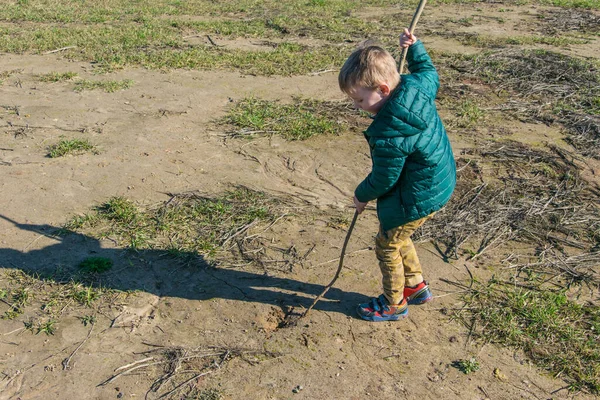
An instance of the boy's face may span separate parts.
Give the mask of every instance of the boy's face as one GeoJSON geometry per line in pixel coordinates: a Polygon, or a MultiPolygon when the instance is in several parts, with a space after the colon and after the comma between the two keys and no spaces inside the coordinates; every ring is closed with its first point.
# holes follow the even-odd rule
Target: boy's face
{"type": "Polygon", "coordinates": [[[379,87],[374,89],[362,87],[353,88],[348,95],[353,101],[355,107],[374,114],[377,114],[384,104],[390,94],[390,87],[386,84],[381,84],[379,87]]]}

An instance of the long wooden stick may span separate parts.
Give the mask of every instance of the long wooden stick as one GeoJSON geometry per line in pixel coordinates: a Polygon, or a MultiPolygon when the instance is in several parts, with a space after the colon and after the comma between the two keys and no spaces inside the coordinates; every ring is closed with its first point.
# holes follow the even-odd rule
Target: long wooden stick
{"type": "Polygon", "coordinates": [[[306,317],[312,309],[317,303],[327,292],[331,288],[338,278],[342,270],[344,257],[347,245],[351,236],[352,232],[358,216],[358,212],[355,211],[353,219],[349,227],[341,252],[338,268],[335,275],[332,280],[325,288],[320,295],[316,298],[308,309],[302,314],[300,318],[306,317]]]}
{"type": "MultiPolygon", "coordinates": [[[[419,19],[427,1],[428,0],[421,0],[411,22],[409,29],[409,33],[413,34],[419,19]]],[[[407,55],[408,47],[402,49],[400,60],[399,73],[402,74],[404,68],[406,56],[407,55]]]]}

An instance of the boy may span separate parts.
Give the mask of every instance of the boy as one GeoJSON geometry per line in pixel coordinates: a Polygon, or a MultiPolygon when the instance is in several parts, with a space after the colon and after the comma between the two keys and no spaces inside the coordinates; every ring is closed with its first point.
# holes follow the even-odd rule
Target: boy
{"type": "Polygon", "coordinates": [[[376,240],[376,253],[383,278],[383,294],[357,307],[359,317],[371,321],[392,321],[408,316],[408,304],[422,304],[432,299],[431,291],[423,279],[421,266],[410,236],[427,220],[448,202],[456,184],[456,168],[450,143],[434,102],[439,86],[438,74],[422,43],[406,29],[400,38],[400,47],[408,47],[407,62],[411,74],[400,77],[394,58],[385,50],[378,46],[366,45],[356,50],[343,65],[339,75],[339,87],[353,100],[356,107],[374,114],[373,121],[364,134],[369,144],[372,161],[372,171],[355,189],[354,202],[358,214],[362,212],[369,201],[377,199],[377,213],[380,225],[376,240]]]}

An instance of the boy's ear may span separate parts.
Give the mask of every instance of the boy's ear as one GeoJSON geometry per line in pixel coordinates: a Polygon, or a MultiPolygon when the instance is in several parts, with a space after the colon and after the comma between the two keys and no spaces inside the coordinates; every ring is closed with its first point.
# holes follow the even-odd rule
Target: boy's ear
{"type": "Polygon", "coordinates": [[[389,95],[391,91],[391,90],[390,86],[386,83],[381,83],[378,88],[381,93],[385,96],[389,95]]]}

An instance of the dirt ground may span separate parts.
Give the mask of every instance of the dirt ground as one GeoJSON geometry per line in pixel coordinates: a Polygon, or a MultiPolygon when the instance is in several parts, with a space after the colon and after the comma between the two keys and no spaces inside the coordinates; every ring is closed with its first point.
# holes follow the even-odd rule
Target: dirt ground
{"type": "MultiPolygon", "coordinates": [[[[289,101],[293,96],[340,101],[336,72],[294,77],[259,77],[228,71],[151,71],[131,68],[110,74],[109,79],[131,79],[136,83],[129,89],[113,93],[98,91],[74,92],[72,82],[42,83],[35,76],[52,72],[77,72],[82,78],[97,79],[90,64],[68,61],[56,53],[47,55],[0,55],[0,71],[20,70],[3,83],[0,94],[0,196],[0,259],[12,269],[29,271],[73,266],[89,255],[105,256],[116,262],[108,287],[133,292],[124,302],[100,315],[92,331],[78,319],[86,310],[66,309],[54,335],[34,334],[23,329],[23,318],[0,321],[0,399],[122,399],[158,398],[159,393],[146,393],[162,371],[148,366],[101,386],[122,367],[153,356],[145,352],[164,345],[191,348],[242,348],[265,352],[258,361],[235,357],[210,374],[196,379],[198,388],[215,388],[227,399],[589,399],[593,396],[565,391],[565,382],[536,368],[518,351],[473,342],[464,326],[450,318],[447,310],[461,306],[459,289],[442,280],[465,281],[468,277],[466,265],[476,276],[487,277],[491,271],[463,260],[447,263],[430,243],[420,243],[418,250],[436,300],[420,307],[411,307],[406,321],[373,324],[356,318],[355,305],[380,293],[380,276],[371,246],[378,225],[373,209],[360,216],[351,239],[342,277],[308,318],[295,327],[279,327],[287,307],[308,306],[334,274],[346,230],[329,226],[326,210],[335,209],[352,218],[351,194],[370,167],[368,148],[359,132],[292,143],[277,137],[229,138],[217,121],[234,102],[245,97],[289,101]],[[149,251],[131,254],[109,242],[77,234],[56,238],[43,235],[113,196],[124,196],[146,206],[169,199],[167,194],[194,191],[217,193],[236,183],[277,195],[293,195],[315,210],[314,218],[284,218],[263,234],[282,248],[293,248],[301,255],[312,249],[304,262],[287,269],[262,269],[223,263],[216,268],[188,267],[149,251]],[[99,147],[99,153],[48,159],[46,148],[60,138],[86,137],[99,147]],[[476,356],[482,368],[465,375],[452,362],[476,356]],[[60,363],[77,349],[66,370],[60,363]]],[[[529,6],[511,7],[510,13],[488,4],[480,14],[499,15],[508,20],[500,26],[481,18],[462,30],[501,35],[520,33],[536,9],[529,6]]],[[[512,135],[533,141],[562,140],[559,128],[510,121],[512,135]]],[[[478,52],[445,37],[422,38],[429,49],[478,52]]],[[[427,28],[444,15],[459,18],[473,13],[468,7],[439,8],[427,15],[427,28]]],[[[598,40],[561,49],[566,53],[597,57],[600,51],[598,40]]],[[[454,130],[450,136],[456,154],[472,140],[454,130]]],[[[589,176],[597,180],[598,165],[590,162],[589,176]]],[[[2,274],[0,281],[5,288],[8,279],[2,274]]]]}

